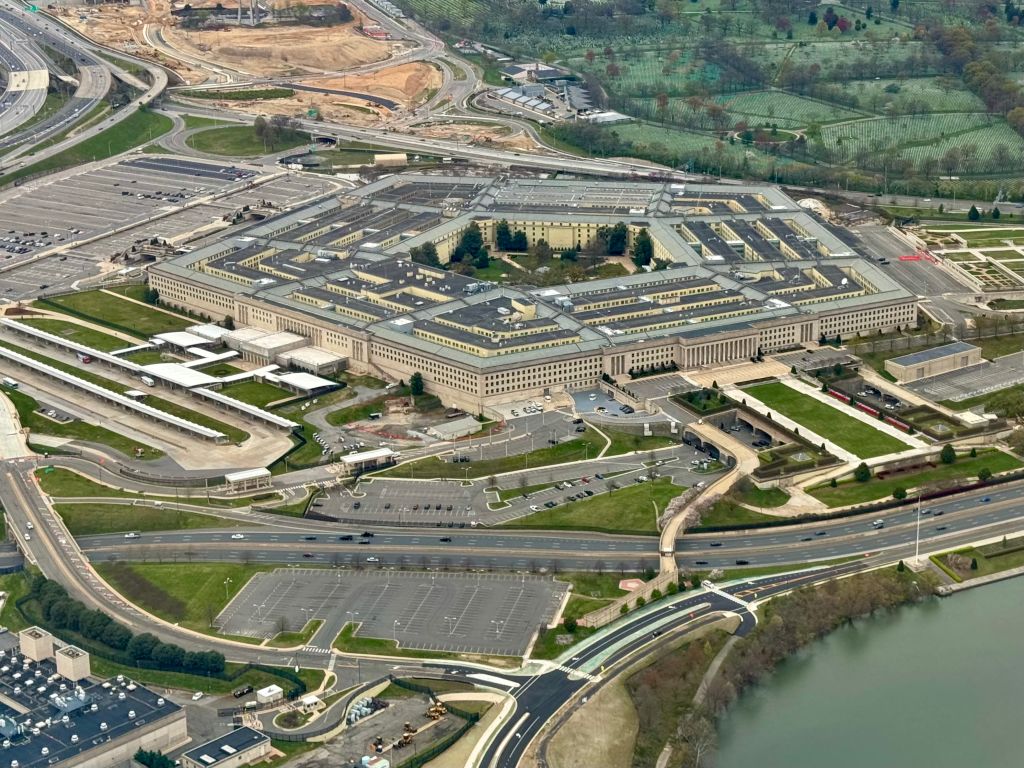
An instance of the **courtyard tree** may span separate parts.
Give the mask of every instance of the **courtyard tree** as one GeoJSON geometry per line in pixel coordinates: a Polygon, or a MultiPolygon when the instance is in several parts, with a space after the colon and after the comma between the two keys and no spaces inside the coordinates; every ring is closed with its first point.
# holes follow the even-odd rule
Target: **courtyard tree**
{"type": "Polygon", "coordinates": [[[854,479],[859,482],[866,482],[871,479],[872,474],[870,469],[866,463],[862,462],[854,469],[854,479]]]}
{"type": "Polygon", "coordinates": [[[410,393],[414,396],[419,396],[424,394],[424,384],[422,374],[419,372],[414,372],[411,376],[409,382],[410,393]]]}
{"type": "Polygon", "coordinates": [[[947,443],[942,449],[940,453],[940,459],[943,464],[953,464],[957,458],[956,452],[953,446],[947,443]]]}

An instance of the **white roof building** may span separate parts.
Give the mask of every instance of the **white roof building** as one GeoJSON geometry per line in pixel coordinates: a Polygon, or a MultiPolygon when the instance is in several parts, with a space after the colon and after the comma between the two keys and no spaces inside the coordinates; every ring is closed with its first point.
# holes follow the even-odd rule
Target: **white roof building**
{"type": "Polygon", "coordinates": [[[155,363],[142,367],[142,373],[170,384],[190,389],[217,383],[220,379],[177,363],[155,363]]]}

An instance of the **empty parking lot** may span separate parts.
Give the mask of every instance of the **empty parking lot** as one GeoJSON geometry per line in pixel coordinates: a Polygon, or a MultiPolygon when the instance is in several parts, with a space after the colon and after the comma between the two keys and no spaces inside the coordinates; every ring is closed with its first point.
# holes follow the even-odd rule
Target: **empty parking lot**
{"type": "Polygon", "coordinates": [[[214,622],[220,631],[232,635],[269,638],[281,631],[298,631],[311,619],[325,622],[309,645],[326,650],[347,622],[360,625],[356,636],[395,640],[401,647],[438,652],[519,655],[524,653],[534,631],[553,617],[568,585],[540,576],[480,573],[476,574],[388,571],[359,572],[297,568],[284,568],[254,576],[226,607],[214,622]]]}

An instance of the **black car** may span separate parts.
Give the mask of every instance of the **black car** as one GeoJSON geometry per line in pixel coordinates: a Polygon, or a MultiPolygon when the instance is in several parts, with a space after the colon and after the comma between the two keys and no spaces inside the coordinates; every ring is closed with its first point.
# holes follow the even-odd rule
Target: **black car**
{"type": "Polygon", "coordinates": [[[947,527],[946,525],[936,526],[936,531],[944,531],[948,529],[948,525],[947,527]]]}
{"type": "Polygon", "coordinates": [[[933,514],[933,516],[941,516],[945,513],[944,512],[943,510],[936,510],[933,514]]]}
{"type": "Polygon", "coordinates": [[[302,555],[303,558],[307,558],[308,559],[314,558],[314,554],[312,553],[307,552],[302,555]]]}
{"type": "Polygon", "coordinates": [[[744,559],[737,559],[734,563],[738,566],[745,565],[749,565],[749,561],[744,559]]]}
{"type": "Polygon", "coordinates": [[[370,538],[374,537],[374,533],[370,531],[364,531],[361,535],[366,538],[370,538]]]}
{"type": "Polygon", "coordinates": [[[440,542],[449,543],[453,540],[452,539],[451,537],[444,536],[446,537],[441,537],[439,540],[440,542]]]}
{"type": "Polygon", "coordinates": [[[361,505],[361,502],[357,501],[356,500],[353,504],[353,509],[360,509],[361,505]]]}
{"type": "Polygon", "coordinates": [[[352,535],[342,535],[337,538],[341,541],[350,541],[354,540],[354,536],[352,535]]]}
{"type": "Polygon", "coordinates": [[[813,540],[813,537],[807,536],[809,537],[805,537],[801,538],[801,541],[804,542],[808,542],[813,540]]]}
{"type": "Polygon", "coordinates": [[[819,531],[815,533],[815,536],[824,536],[828,534],[828,532],[826,531],[819,531]]]}
{"type": "Polygon", "coordinates": [[[384,508],[386,510],[390,510],[391,508],[391,503],[385,503],[384,508]]]}
{"type": "Polygon", "coordinates": [[[710,545],[712,547],[721,547],[723,543],[719,542],[711,542],[710,545]]]}
{"type": "Polygon", "coordinates": [[[305,535],[304,540],[311,541],[315,541],[317,540],[317,536],[306,536],[305,535]]]}
{"type": "Polygon", "coordinates": [[[450,511],[449,512],[453,510],[453,506],[450,504],[446,506],[446,511],[450,511]]]}
{"type": "Polygon", "coordinates": [[[702,566],[708,565],[708,561],[701,560],[697,560],[696,562],[695,560],[695,565],[702,566]]]}

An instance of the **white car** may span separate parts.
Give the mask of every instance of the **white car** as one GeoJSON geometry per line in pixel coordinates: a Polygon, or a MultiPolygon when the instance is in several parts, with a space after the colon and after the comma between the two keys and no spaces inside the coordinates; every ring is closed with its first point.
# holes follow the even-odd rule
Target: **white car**
{"type": "Polygon", "coordinates": [[[30,521],[26,521],[26,526],[28,530],[33,530],[34,528],[34,524],[30,521]]]}
{"type": "Polygon", "coordinates": [[[192,697],[192,701],[198,701],[204,697],[204,693],[199,691],[198,691],[194,693],[192,697]]]}
{"type": "Polygon", "coordinates": [[[245,538],[244,534],[238,533],[231,535],[231,539],[238,540],[244,539],[245,538]]]}
{"type": "Polygon", "coordinates": [[[533,512],[537,512],[541,511],[541,507],[537,505],[531,505],[529,509],[533,512]]]}
{"type": "Polygon", "coordinates": [[[371,556],[366,558],[366,562],[371,563],[379,563],[380,559],[376,557],[371,556]]]}

